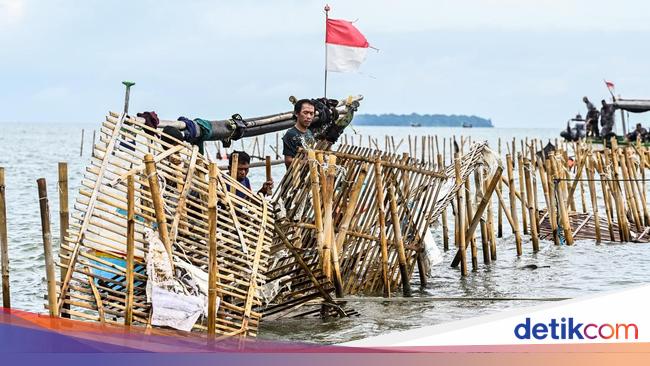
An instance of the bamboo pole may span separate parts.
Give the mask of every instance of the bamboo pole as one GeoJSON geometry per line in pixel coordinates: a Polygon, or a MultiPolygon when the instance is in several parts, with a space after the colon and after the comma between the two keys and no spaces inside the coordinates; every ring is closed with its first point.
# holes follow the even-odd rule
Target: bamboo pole
{"type": "Polygon", "coordinates": [[[461,276],[467,276],[466,250],[464,217],[465,215],[463,208],[464,189],[462,188],[461,167],[459,154],[455,152],[454,157],[455,181],[457,187],[461,187],[458,191],[456,198],[457,199],[456,216],[456,222],[455,227],[457,228],[458,236],[458,243],[460,247],[460,254],[461,276]]]}
{"type": "Polygon", "coordinates": [[[411,297],[411,290],[409,281],[410,279],[408,275],[406,258],[402,235],[402,231],[400,223],[395,195],[395,187],[391,184],[388,189],[390,204],[391,218],[393,227],[394,239],[394,244],[397,248],[398,254],[398,259],[403,296],[407,297],[411,297]]]}
{"type": "MultiPolygon", "coordinates": [[[[325,179],[321,180],[323,207],[323,236],[324,234],[322,265],[323,273],[331,280],[332,280],[334,259],[332,256],[333,230],[333,193],[330,189],[330,185],[333,189],[336,170],[335,166],[337,157],[330,153],[327,160],[328,164],[325,179]]],[[[338,264],[338,258],[336,258],[336,264],[338,264]]]]}
{"type": "Polygon", "coordinates": [[[318,164],[316,160],[316,156],[314,150],[308,150],[309,173],[311,184],[312,201],[316,230],[316,234],[317,246],[319,254],[319,258],[323,259],[323,247],[324,243],[323,224],[323,217],[321,209],[320,182],[318,170],[318,164]]]}
{"type": "Polygon", "coordinates": [[[82,129],[81,139],[80,148],[80,157],[83,156],[84,139],[84,135],[85,131],[86,130],[82,129]]]}
{"type": "MultiPolygon", "coordinates": [[[[235,180],[239,180],[237,179],[238,171],[238,153],[231,153],[230,173],[231,177],[235,180]]],[[[231,194],[235,194],[236,189],[235,186],[236,185],[232,185],[231,184],[230,189],[231,194]]]]}
{"type": "Polygon", "coordinates": [[[608,186],[605,181],[605,171],[603,165],[604,154],[601,154],[596,162],[599,173],[601,188],[605,205],[605,212],[608,225],[608,232],[610,236],[610,241],[615,241],[615,237],[612,220],[613,220],[613,209],[611,199],[611,197],[609,193],[608,186]]]}
{"type": "Polygon", "coordinates": [[[134,286],[134,269],[135,231],[135,187],[133,174],[127,177],[127,224],[126,247],[126,273],[125,277],[126,283],[126,292],[125,307],[124,326],[130,326],[132,322],[133,314],[134,286]]]}
{"type": "Polygon", "coordinates": [[[509,153],[506,156],[508,179],[509,196],[510,210],[510,215],[512,218],[512,224],[516,242],[517,255],[520,256],[522,255],[522,241],[518,225],[517,213],[515,197],[515,190],[513,168],[513,162],[512,157],[509,153]]]}
{"type": "MultiPolygon", "coordinates": [[[[449,233],[447,213],[447,208],[444,208],[441,214],[442,227],[443,243],[443,247],[444,251],[449,251],[449,233]]],[[[437,156],[438,166],[438,170],[444,170],[444,159],[442,154],[438,153],[437,156]]]]}
{"type": "Polygon", "coordinates": [[[530,171],[531,167],[530,162],[527,162],[524,171],[524,175],[525,185],[527,196],[527,202],[530,221],[530,225],[531,239],[533,247],[533,251],[536,252],[539,250],[539,240],[536,220],[535,219],[535,211],[537,210],[533,202],[533,191],[530,171]]]}
{"type": "Polygon", "coordinates": [[[611,139],[612,148],[609,152],[612,164],[613,181],[610,182],[611,186],[610,192],[614,200],[617,213],[619,228],[621,236],[621,241],[627,242],[630,241],[630,233],[629,226],[622,197],[623,195],[618,183],[619,175],[618,171],[619,167],[618,160],[618,153],[617,155],[618,148],[615,137],[611,139]]]}
{"type": "Polygon", "coordinates": [[[589,155],[586,159],[586,169],[588,181],[588,185],[591,202],[593,213],[595,229],[596,244],[600,244],[601,240],[600,219],[599,216],[595,185],[594,179],[593,164],[592,160],[589,155]]]}
{"type": "Polygon", "coordinates": [[[336,236],[336,244],[338,253],[342,253],[344,248],[343,247],[349,228],[350,223],[353,217],[359,198],[359,196],[364,185],[369,168],[368,163],[363,163],[357,176],[356,180],[349,197],[344,214],[339,224],[339,230],[336,236]]]}
{"type": "Polygon", "coordinates": [[[470,192],[470,184],[469,179],[466,179],[464,183],[465,189],[465,200],[466,210],[465,225],[463,229],[466,233],[466,240],[469,241],[470,246],[472,267],[472,271],[478,271],[478,257],[476,241],[475,236],[473,231],[469,236],[467,233],[467,229],[469,224],[472,219],[473,215],[473,209],[469,192],[470,192]]]}
{"type": "Polygon", "coordinates": [[[6,209],[6,199],[5,192],[6,188],[5,183],[5,169],[0,166],[0,251],[1,261],[2,283],[3,307],[7,309],[11,308],[10,301],[9,259],[8,250],[7,220],[6,209]]]}
{"type": "Polygon", "coordinates": [[[214,338],[216,333],[217,295],[217,277],[218,273],[217,254],[217,166],[212,162],[209,166],[208,206],[209,245],[208,260],[209,264],[208,271],[208,314],[207,325],[208,337],[214,338]]]}
{"type": "MultiPolygon", "coordinates": [[[[503,212],[497,208],[497,212],[498,210],[497,217],[497,237],[502,239],[503,235],[503,212]]],[[[502,153],[501,144],[501,138],[499,138],[498,141],[498,154],[500,158],[502,153]]],[[[499,194],[502,192],[503,183],[499,183],[497,186],[497,190],[499,194]]]]}
{"type": "Polygon", "coordinates": [[[91,155],[95,154],[94,153],[94,149],[96,138],[96,130],[93,130],[92,141],[91,151],[91,155]]]}
{"type": "MultiPolygon", "coordinates": [[[[480,219],[480,229],[482,248],[482,252],[484,264],[489,264],[491,259],[489,243],[490,239],[487,227],[486,220],[480,219]]],[[[474,174],[475,179],[476,195],[476,199],[478,203],[482,202],[485,198],[485,188],[483,183],[483,179],[481,171],[477,169],[474,174]]],[[[488,197],[486,200],[486,204],[489,204],[490,199],[488,197]]],[[[477,207],[477,213],[478,211],[478,205],[477,207]]]]}
{"type": "Polygon", "coordinates": [[[553,167],[550,155],[545,161],[545,168],[544,170],[540,164],[540,173],[543,183],[545,182],[545,193],[547,196],[547,210],[551,226],[554,243],[556,245],[560,245],[558,229],[559,227],[557,217],[557,202],[555,190],[556,187],[553,183],[553,167]]]}
{"type": "MultiPolygon", "coordinates": [[[[486,189],[486,193],[482,198],[477,208],[476,212],[473,216],[467,228],[467,231],[461,231],[461,236],[465,239],[471,237],[481,220],[483,213],[488,205],[493,191],[494,193],[502,175],[503,168],[498,166],[486,189]]],[[[460,243],[461,250],[457,252],[455,257],[452,262],[452,267],[456,267],[460,261],[462,271],[463,255],[462,250],[465,246],[463,242],[460,243]]],[[[509,217],[506,210],[506,217],[509,217]]]]}
{"type": "Polygon", "coordinates": [[[68,174],[67,163],[63,162],[58,162],[58,182],[59,204],[59,213],[60,225],[59,229],[60,247],[59,253],[61,264],[61,280],[65,279],[68,262],[64,257],[69,253],[64,247],[67,243],[65,240],[69,226],[69,211],[68,188],[68,174]]]}
{"type": "MultiPolygon", "coordinates": [[[[490,239],[490,255],[491,261],[497,261],[496,238],[496,233],[494,227],[494,222],[492,204],[493,206],[492,197],[492,193],[488,193],[486,188],[484,192],[484,197],[488,196],[490,199],[487,206],[487,226],[490,239]]],[[[497,189],[499,188],[495,187],[497,189]]]]}
{"type": "Polygon", "coordinates": [[[621,149],[623,155],[619,160],[622,173],[626,199],[628,203],[628,207],[632,212],[632,214],[637,231],[642,231],[642,225],[640,217],[641,217],[634,194],[630,180],[629,172],[627,166],[627,162],[625,149],[621,149]]]}
{"type": "Polygon", "coordinates": [[[568,199],[567,196],[567,191],[562,184],[566,180],[563,180],[563,176],[559,167],[557,166],[560,164],[557,160],[557,158],[553,159],[552,160],[554,168],[554,183],[556,192],[558,195],[557,203],[559,208],[560,219],[562,224],[562,228],[564,233],[564,237],[567,245],[573,245],[573,234],[569,218],[567,206],[568,199]]]}
{"type": "Polygon", "coordinates": [[[336,178],[336,155],[330,154],[328,158],[327,181],[326,189],[328,193],[325,210],[326,220],[329,216],[329,221],[328,225],[329,229],[327,236],[326,245],[328,245],[331,256],[331,261],[333,272],[333,282],[335,286],[335,292],[337,297],[343,297],[343,283],[339,260],[339,252],[335,237],[333,219],[333,209],[334,189],[336,178]]]}
{"type": "Polygon", "coordinates": [[[376,199],[380,232],[381,259],[382,263],[383,293],[383,297],[391,297],[390,281],[388,271],[388,262],[387,239],[385,223],[384,192],[382,177],[382,167],[379,158],[374,164],[376,199]]]}
{"type": "Polygon", "coordinates": [[[52,250],[50,223],[49,205],[48,202],[46,182],[44,178],[37,179],[39,199],[41,223],[45,262],[46,276],[47,280],[48,302],[49,314],[54,317],[58,316],[57,298],[56,289],[55,267],[52,250]]]}
{"type": "Polygon", "coordinates": [[[520,201],[522,216],[522,230],[524,235],[529,234],[527,229],[528,225],[528,213],[529,213],[527,209],[528,205],[528,200],[525,194],[525,181],[524,177],[523,154],[523,150],[517,154],[517,161],[518,175],[519,187],[520,201]]]}
{"type": "Polygon", "coordinates": [[[158,174],[153,155],[147,153],[144,158],[146,173],[148,178],[149,188],[153,203],[158,228],[159,236],[166,249],[172,269],[174,267],[173,262],[172,244],[170,242],[166,218],[164,210],[164,204],[160,190],[158,179],[158,174]]]}

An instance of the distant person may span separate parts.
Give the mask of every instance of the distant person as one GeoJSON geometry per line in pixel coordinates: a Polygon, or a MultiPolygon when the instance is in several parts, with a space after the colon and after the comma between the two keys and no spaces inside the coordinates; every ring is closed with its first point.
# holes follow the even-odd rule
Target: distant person
{"type": "Polygon", "coordinates": [[[585,137],[585,126],[584,122],[580,121],[572,120],[567,121],[567,126],[566,130],[562,131],[559,136],[563,137],[566,141],[577,141],[585,137]]]}
{"type": "Polygon", "coordinates": [[[589,100],[586,96],[583,99],[583,102],[587,105],[586,124],[587,131],[586,136],[589,137],[598,137],[600,136],[598,127],[599,113],[596,107],[589,100]]]}
{"type": "Polygon", "coordinates": [[[609,139],[612,137],[616,136],[613,130],[615,121],[614,120],[614,116],[615,108],[613,104],[608,104],[605,100],[601,100],[601,106],[602,104],[600,115],[601,132],[601,136],[605,139],[609,139]]]}
{"type": "Polygon", "coordinates": [[[637,138],[640,138],[643,142],[648,136],[648,131],[644,128],[643,127],[641,123],[637,123],[636,126],[635,130],[634,130],[626,135],[628,141],[632,141],[633,142],[637,140],[637,138]]]}
{"type": "MultiPolygon", "coordinates": [[[[252,191],[251,185],[248,176],[250,165],[250,155],[243,151],[233,151],[229,157],[229,161],[228,168],[230,172],[232,166],[233,154],[237,154],[238,156],[237,173],[236,180],[240,183],[245,187],[252,191]]],[[[273,186],[273,182],[271,179],[270,181],[264,182],[258,193],[266,196],[272,194],[273,186]]],[[[245,194],[242,192],[236,191],[237,196],[244,198],[245,194]]]]}
{"type": "Polygon", "coordinates": [[[309,128],[315,116],[315,107],[312,101],[308,99],[300,99],[294,105],[294,117],[296,121],[295,125],[286,131],[286,132],[282,139],[283,141],[283,151],[285,166],[288,168],[291,164],[297,153],[299,148],[309,148],[313,147],[315,140],[313,135],[309,128]]]}

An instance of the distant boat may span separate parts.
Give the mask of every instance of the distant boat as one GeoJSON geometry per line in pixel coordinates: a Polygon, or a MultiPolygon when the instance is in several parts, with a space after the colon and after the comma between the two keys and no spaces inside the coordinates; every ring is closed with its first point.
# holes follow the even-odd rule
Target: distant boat
{"type": "Polygon", "coordinates": [[[467,123],[463,123],[462,126],[464,128],[472,128],[472,124],[467,123]]]}
{"type": "Polygon", "coordinates": [[[415,122],[411,122],[410,125],[412,127],[421,127],[421,123],[415,122]]]}

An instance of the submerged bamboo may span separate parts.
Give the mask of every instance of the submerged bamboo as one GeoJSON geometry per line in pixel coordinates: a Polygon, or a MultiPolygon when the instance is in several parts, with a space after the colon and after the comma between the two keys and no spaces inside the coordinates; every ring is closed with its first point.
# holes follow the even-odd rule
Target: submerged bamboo
{"type": "Polygon", "coordinates": [[[44,178],[37,179],[42,233],[44,252],[46,275],[47,280],[48,306],[50,316],[58,316],[57,298],[56,289],[55,266],[53,258],[50,224],[49,204],[47,194],[46,182],[44,178]]]}

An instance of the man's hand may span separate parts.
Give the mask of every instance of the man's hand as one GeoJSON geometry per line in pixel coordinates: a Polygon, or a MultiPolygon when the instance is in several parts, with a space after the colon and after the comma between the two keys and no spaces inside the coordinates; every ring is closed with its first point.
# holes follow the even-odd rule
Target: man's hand
{"type": "Polygon", "coordinates": [[[260,193],[266,196],[269,195],[271,195],[273,190],[274,183],[272,180],[264,183],[259,191],[259,193],[260,193]]]}

